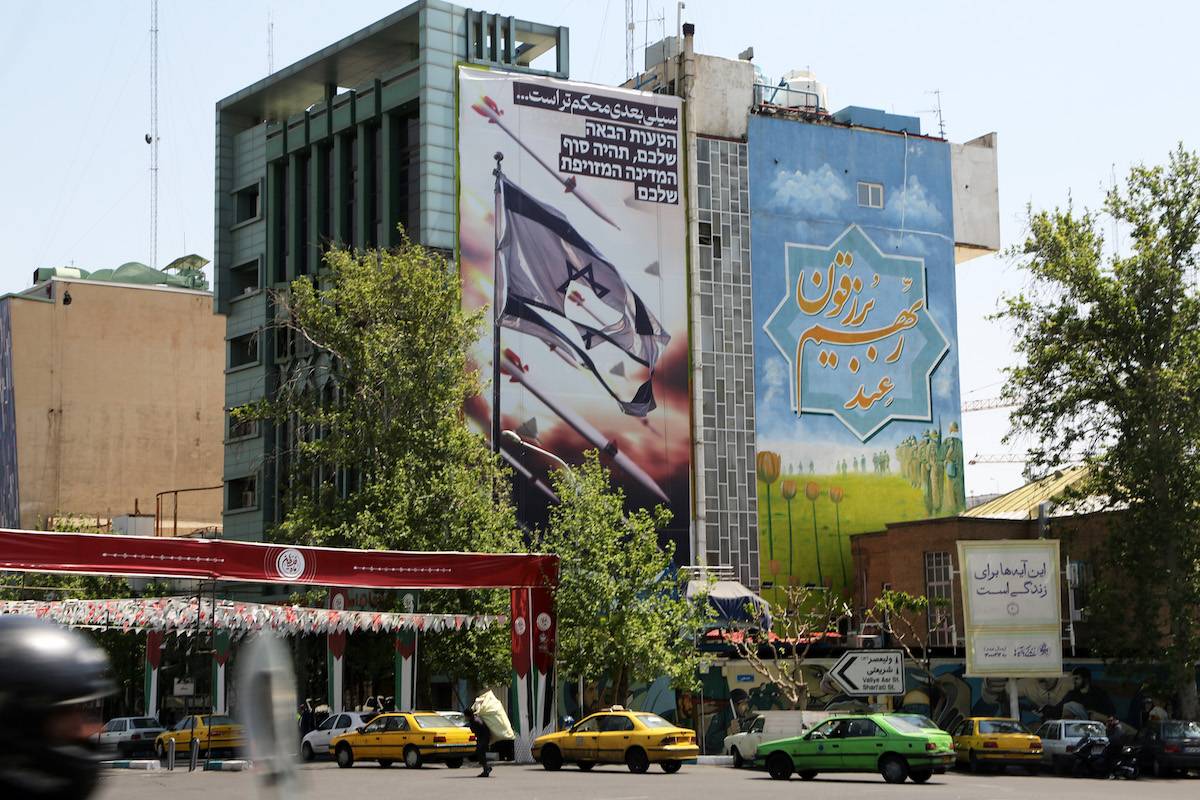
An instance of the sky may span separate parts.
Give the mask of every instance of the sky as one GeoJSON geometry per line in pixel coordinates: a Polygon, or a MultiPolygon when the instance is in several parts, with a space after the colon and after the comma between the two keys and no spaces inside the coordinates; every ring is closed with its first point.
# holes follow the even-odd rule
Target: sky
{"type": "MultiPolygon", "coordinates": [[[[1167,0],[1003,3],[756,0],[689,0],[680,15],[696,25],[696,48],[701,53],[733,57],[751,45],[765,75],[776,78],[792,68],[811,69],[827,85],[830,107],[867,106],[922,117],[925,132],[937,131],[935,90],[939,90],[947,138],[962,142],[991,131],[998,132],[1001,233],[1005,247],[1021,243],[1027,207],[1098,207],[1105,190],[1137,163],[1161,163],[1177,143],[1200,148],[1200,64],[1195,55],[1200,5],[1167,0]]],[[[0,12],[0,95],[7,101],[0,117],[0,241],[0,293],[26,289],[37,266],[72,266],[94,269],[150,259],[149,161],[150,75],[150,0],[2,0],[0,12]]],[[[401,8],[404,1],[161,0],[159,12],[159,155],[158,266],[191,251],[211,258],[213,246],[213,142],[215,102],[268,73],[270,41],[277,70],[401,8]]],[[[1021,291],[1025,278],[1011,257],[999,253],[959,265],[957,283],[963,402],[997,397],[1013,359],[1011,335],[1004,323],[989,320],[1003,294],[1021,291]]],[[[625,79],[625,4],[614,0],[489,0],[486,10],[571,28],[571,78],[612,85],[625,79]]],[[[1022,454],[1021,441],[1006,443],[1007,410],[963,414],[966,456],[1022,454]]],[[[637,0],[636,63],[642,65],[642,45],[677,30],[677,3],[637,0]]],[[[1022,483],[1020,463],[967,465],[967,494],[1007,491],[1022,483]]]]}

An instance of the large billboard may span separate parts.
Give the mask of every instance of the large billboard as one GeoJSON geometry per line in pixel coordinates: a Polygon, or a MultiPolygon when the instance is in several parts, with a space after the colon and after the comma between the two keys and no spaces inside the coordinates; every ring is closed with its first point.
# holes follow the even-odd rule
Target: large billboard
{"type": "Polygon", "coordinates": [[[751,116],[749,134],[759,532],[763,584],[810,583],[847,590],[852,574],[850,537],[895,522],[956,514],[965,509],[957,347],[950,155],[946,142],[886,132],[751,116]]]}
{"type": "Polygon", "coordinates": [[[519,511],[527,523],[540,523],[553,499],[547,474],[558,458],[578,464],[587,450],[598,449],[632,507],[667,506],[674,515],[668,535],[676,544],[676,563],[688,563],[690,511],[690,434],[681,104],[678,98],[460,66],[458,92],[459,262],[466,308],[489,309],[473,360],[488,387],[467,409],[482,431],[499,430],[501,449],[516,475],[519,511]],[[499,416],[493,420],[493,365],[499,364],[499,416]]]}

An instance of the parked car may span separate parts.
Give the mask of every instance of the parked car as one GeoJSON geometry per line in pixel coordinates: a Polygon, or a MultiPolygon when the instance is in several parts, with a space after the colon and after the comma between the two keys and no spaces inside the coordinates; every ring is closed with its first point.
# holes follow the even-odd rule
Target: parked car
{"type": "Polygon", "coordinates": [[[763,711],[753,721],[748,730],[724,738],[723,751],[734,758],[734,766],[740,768],[754,761],[760,744],[764,741],[775,740],[800,735],[812,726],[829,717],[830,713],[815,711],[763,711]]]}
{"type": "Polygon", "coordinates": [[[400,760],[409,768],[418,768],[427,762],[439,761],[451,768],[461,768],[466,756],[475,750],[475,737],[468,729],[457,726],[445,718],[433,712],[398,712],[381,714],[366,725],[355,730],[332,738],[328,749],[340,768],[349,768],[359,760],[375,760],[384,768],[400,760]]]}
{"type": "Polygon", "coordinates": [[[156,718],[150,717],[120,717],[109,720],[93,738],[101,751],[114,752],[122,756],[130,756],[141,752],[150,753],[154,751],[156,737],[165,730],[156,718]]]}
{"type": "Polygon", "coordinates": [[[1157,777],[1170,777],[1178,771],[1200,770],[1200,724],[1193,721],[1166,720],[1148,722],[1139,732],[1136,743],[1140,747],[1139,762],[1142,770],[1150,772],[1157,777]]]}
{"type": "Polygon", "coordinates": [[[628,710],[620,706],[613,706],[584,718],[567,730],[537,737],[532,746],[532,756],[548,771],[557,771],[564,763],[572,762],[585,772],[600,764],[625,764],[631,773],[645,773],[652,763],[657,763],[668,774],[678,773],[684,761],[697,758],[699,752],[694,731],[679,727],[655,714],[628,710]]]}
{"type": "Polygon", "coordinates": [[[879,772],[888,783],[902,783],[909,778],[918,783],[926,783],[934,773],[944,773],[955,759],[951,736],[925,717],[914,714],[878,714],[834,715],[802,736],[762,743],[757,752],[771,777],[778,780],[788,780],[794,771],[804,780],[811,780],[821,772],[879,772]]]}
{"type": "Polygon", "coordinates": [[[1060,774],[1065,774],[1070,768],[1073,755],[1081,740],[1087,737],[1094,741],[1108,742],[1104,725],[1099,722],[1084,720],[1051,720],[1043,723],[1037,732],[1042,742],[1042,765],[1050,767],[1060,774]]]}
{"type": "Polygon", "coordinates": [[[246,741],[243,727],[227,715],[202,714],[185,716],[173,728],[158,735],[155,740],[155,752],[161,758],[166,757],[170,741],[174,740],[177,754],[187,754],[193,739],[198,740],[201,753],[208,754],[218,751],[232,753],[245,747],[246,741]]]}
{"type": "Polygon", "coordinates": [[[958,766],[967,766],[971,772],[979,772],[982,768],[994,766],[1002,768],[1011,765],[1020,766],[1034,773],[1040,767],[1042,756],[1042,740],[1014,719],[985,717],[970,717],[961,721],[952,732],[958,766]]]}
{"type": "Polygon", "coordinates": [[[329,755],[329,743],[336,736],[356,730],[360,727],[367,725],[377,714],[373,712],[341,712],[335,714],[331,714],[314,730],[305,735],[301,744],[301,756],[304,761],[312,761],[315,757],[329,755]]]}

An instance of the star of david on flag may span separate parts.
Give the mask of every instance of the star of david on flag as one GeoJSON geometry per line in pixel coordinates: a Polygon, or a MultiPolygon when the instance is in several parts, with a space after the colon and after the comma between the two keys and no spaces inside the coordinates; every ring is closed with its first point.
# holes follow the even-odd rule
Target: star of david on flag
{"type": "Polygon", "coordinates": [[[574,365],[587,368],[628,415],[644,417],[656,407],[652,384],[653,370],[671,338],[640,297],[621,276],[617,268],[586,240],[558,210],[537,200],[503,176],[499,177],[504,227],[497,249],[497,296],[503,299],[496,324],[539,338],[574,365]],[[632,360],[648,368],[650,375],[630,399],[621,398],[602,376],[589,352],[603,343],[617,348],[632,360]],[[593,299],[606,307],[603,317],[589,310],[595,325],[568,317],[566,304],[572,297],[572,285],[588,291],[593,299]],[[582,345],[566,332],[574,328],[582,345]]]}

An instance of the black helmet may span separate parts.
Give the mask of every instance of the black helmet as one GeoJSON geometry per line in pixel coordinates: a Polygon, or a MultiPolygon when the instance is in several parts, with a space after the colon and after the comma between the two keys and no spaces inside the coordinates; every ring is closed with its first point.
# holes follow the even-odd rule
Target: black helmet
{"type": "Polygon", "coordinates": [[[27,617],[0,616],[0,797],[19,797],[40,800],[63,800],[88,797],[96,781],[98,766],[92,747],[83,739],[78,720],[71,720],[75,705],[111,694],[114,687],[108,676],[108,661],[106,653],[81,633],[27,617]]]}

